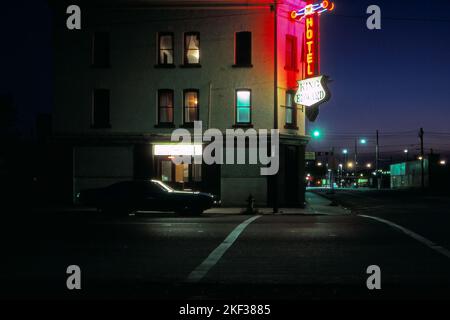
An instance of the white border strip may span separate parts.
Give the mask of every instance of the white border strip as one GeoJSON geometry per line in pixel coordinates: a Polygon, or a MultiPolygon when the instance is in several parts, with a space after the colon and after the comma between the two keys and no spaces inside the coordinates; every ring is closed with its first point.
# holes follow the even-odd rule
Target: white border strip
{"type": "Polygon", "coordinates": [[[213,250],[205,260],[190,273],[185,282],[191,283],[195,283],[200,281],[208,272],[220,259],[225,253],[232,245],[248,225],[257,219],[261,217],[261,215],[257,215],[250,218],[246,220],[237,226],[225,239],[217,248],[213,250]]]}
{"type": "Polygon", "coordinates": [[[412,238],[421,243],[427,246],[431,249],[447,257],[448,258],[450,258],[450,251],[445,248],[441,246],[436,244],[430,240],[412,231],[394,223],[380,218],[366,215],[358,215],[358,216],[366,218],[375,220],[382,223],[386,224],[401,231],[412,238]]]}

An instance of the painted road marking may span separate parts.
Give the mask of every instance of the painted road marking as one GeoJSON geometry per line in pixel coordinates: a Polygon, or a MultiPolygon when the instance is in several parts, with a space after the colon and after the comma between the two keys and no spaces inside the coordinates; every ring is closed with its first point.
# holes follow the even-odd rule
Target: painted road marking
{"type": "Polygon", "coordinates": [[[236,241],[239,236],[250,223],[251,223],[262,216],[258,215],[250,218],[246,220],[237,226],[225,239],[218,247],[211,252],[207,258],[190,273],[185,282],[191,283],[195,283],[200,281],[208,272],[220,259],[225,253],[232,245],[236,241]]]}
{"type": "Polygon", "coordinates": [[[387,220],[376,217],[365,215],[358,215],[358,216],[366,218],[375,220],[377,221],[388,225],[403,232],[404,233],[417,241],[418,241],[427,246],[431,249],[447,257],[448,258],[450,258],[450,251],[445,248],[418,234],[412,231],[394,223],[387,220]]]}

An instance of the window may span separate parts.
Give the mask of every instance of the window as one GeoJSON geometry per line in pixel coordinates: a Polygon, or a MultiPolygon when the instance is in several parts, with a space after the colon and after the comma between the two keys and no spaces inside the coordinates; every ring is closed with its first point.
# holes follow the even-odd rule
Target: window
{"type": "Polygon", "coordinates": [[[92,127],[97,128],[110,128],[110,94],[109,90],[105,89],[95,89],[93,93],[92,112],[92,127]]]}
{"type": "Polygon", "coordinates": [[[285,68],[288,70],[294,70],[294,71],[298,69],[297,58],[297,37],[290,35],[286,35],[286,61],[285,68]]]}
{"type": "Polygon", "coordinates": [[[97,32],[93,34],[92,45],[92,65],[95,67],[105,68],[110,66],[110,42],[109,33],[105,32],[97,32]]]}
{"type": "Polygon", "coordinates": [[[172,180],[172,164],[173,164],[171,160],[164,160],[162,161],[161,162],[161,181],[166,182],[171,182],[172,180]]]}
{"type": "Polygon", "coordinates": [[[162,90],[158,90],[158,123],[161,124],[173,124],[174,118],[174,95],[173,90],[167,89],[160,89],[162,90]]]}
{"type": "Polygon", "coordinates": [[[167,66],[173,66],[174,62],[174,37],[173,33],[166,32],[164,33],[159,33],[158,46],[158,65],[167,66]]]}
{"type": "Polygon", "coordinates": [[[237,90],[236,93],[236,124],[251,124],[251,91],[246,89],[242,90],[237,90]]]}
{"type": "Polygon", "coordinates": [[[187,124],[191,124],[195,121],[199,120],[199,90],[193,89],[186,89],[188,90],[184,90],[184,123],[187,124]]]}
{"type": "Polygon", "coordinates": [[[296,104],[294,100],[295,93],[291,91],[287,91],[289,92],[286,92],[285,115],[286,117],[285,121],[287,129],[288,128],[295,128],[297,124],[297,108],[296,104]]]}
{"type": "Polygon", "coordinates": [[[184,64],[187,65],[198,65],[200,62],[200,34],[197,32],[187,32],[189,33],[185,33],[184,40],[184,64]]]}
{"type": "Polygon", "coordinates": [[[247,67],[251,66],[252,46],[252,39],[251,32],[244,31],[246,32],[237,32],[235,38],[235,66],[237,67],[242,66],[247,67]]]}

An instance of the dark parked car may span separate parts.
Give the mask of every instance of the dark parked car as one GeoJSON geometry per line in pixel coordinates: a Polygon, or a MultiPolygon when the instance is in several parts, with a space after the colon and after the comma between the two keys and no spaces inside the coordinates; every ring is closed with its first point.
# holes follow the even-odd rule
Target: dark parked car
{"type": "Polygon", "coordinates": [[[173,211],[188,214],[200,214],[205,210],[217,205],[220,202],[211,194],[207,193],[183,191],[175,190],[158,180],[143,180],[141,181],[128,181],[116,183],[104,188],[83,190],[78,194],[79,202],[86,205],[95,207],[105,212],[120,213],[127,214],[138,210],[157,211],[173,211]]]}

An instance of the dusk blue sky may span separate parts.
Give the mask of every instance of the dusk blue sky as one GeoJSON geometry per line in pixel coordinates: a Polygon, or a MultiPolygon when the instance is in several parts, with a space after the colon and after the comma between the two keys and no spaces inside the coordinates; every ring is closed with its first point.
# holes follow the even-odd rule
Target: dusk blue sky
{"type": "MultiPolygon", "coordinates": [[[[325,14],[321,20],[321,71],[332,78],[334,82],[330,86],[332,93],[331,101],[322,106],[318,120],[308,128],[321,128],[325,134],[321,143],[314,142],[310,145],[315,148],[342,144],[330,140],[340,133],[356,133],[373,132],[377,129],[386,132],[417,130],[422,127],[427,131],[450,131],[450,90],[449,86],[450,64],[450,0],[429,0],[425,1],[409,0],[337,0],[335,13],[325,14]],[[382,30],[371,31],[366,28],[366,9],[371,4],[378,4],[382,10],[382,30]]],[[[20,0],[2,4],[0,24],[2,47],[0,51],[0,68],[1,72],[0,93],[12,93],[19,110],[20,125],[25,135],[31,134],[34,123],[34,115],[38,112],[50,112],[52,104],[52,76],[51,25],[49,9],[46,0],[30,1],[20,0]]],[[[414,132],[407,138],[415,143],[417,139],[414,132]]]]}

